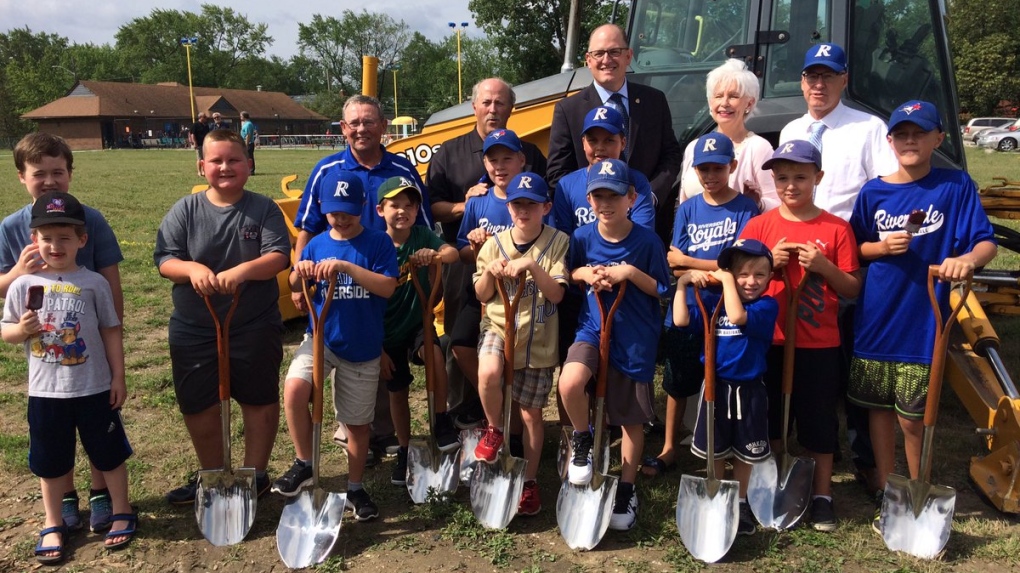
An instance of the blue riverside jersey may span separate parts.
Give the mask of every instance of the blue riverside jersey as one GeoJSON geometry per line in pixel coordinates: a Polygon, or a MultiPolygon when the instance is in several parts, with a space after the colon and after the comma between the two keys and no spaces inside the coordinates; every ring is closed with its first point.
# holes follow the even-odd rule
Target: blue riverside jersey
{"type": "MultiPolygon", "coordinates": [[[[698,259],[715,261],[723,250],[733,244],[749,220],[758,215],[758,208],[754,201],[742,194],[721,205],[711,205],[705,201],[704,194],[699,194],[680,204],[675,218],[671,245],[681,250],[685,255],[698,259]]],[[[667,328],[676,328],[672,321],[672,311],[673,297],[669,296],[669,305],[664,323],[667,328]]],[[[692,323],[686,328],[699,332],[703,329],[701,323],[692,323]]],[[[687,295],[689,302],[693,300],[693,290],[689,287],[687,295]]]]}
{"type": "MultiPolygon", "coordinates": [[[[324,331],[325,345],[337,356],[350,362],[363,362],[381,357],[384,335],[383,320],[389,299],[371,293],[345,273],[340,273],[328,316],[320,318],[326,321],[324,331]]],[[[310,241],[301,254],[301,260],[310,260],[316,263],[327,260],[344,260],[384,276],[398,278],[396,249],[387,233],[365,228],[359,235],[350,240],[339,240],[332,238],[328,232],[317,235],[310,241]]],[[[329,281],[319,281],[312,302],[317,312],[321,311],[329,281]]]]}
{"type": "MultiPolygon", "coordinates": [[[[493,187],[489,187],[488,192],[484,195],[473,197],[467,200],[457,238],[456,248],[459,250],[469,246],[468,233],[476,228],[483,227],[490,236],[513,227],[513,221],[508,209],[508,200],[497,196],[493,187]]],[[[551,216],[546,216],[543,220],[544,224],[552,225],[551,216]]]]}
{"type": "Polygon", "coordinates": [[[359,164],[349,148],[343,151],[326,157],[319,161],[312,170],[301,199],[294,223],[295,228],[317,235],[329,227],[325,215],[320,212],[320,194],[325,193],[333,193],[337,187],[338,171],[351,171],[360,178],[364,187],[366,199],[361,218],[362,225],[366,228],[385,232],[386,228],[385,222],[376,212],[376,191],[385,180],[397,176],[406,177],[416,184],[422,195],[422,203],[416,220],[416,224],[432,227],[432,221],[429,196],[426,188],[415,169],[405,157],[384,151],[380,163],[369,169],[359,164]]]}
{"type": "MultiPolygon", "coordinates": [[[[596,221],[597,217],[592,211],[588,201],[586,188],[589,167],[583,167],[561,178],[556,184],[553,201],[553,217],[556,228],[569,236],[579,227],[596,221]]],[[[634,223],[655,230],[655,213],[651,186],[645,175],[634,169],[630,169],[630,175],[637,195],[634,205],[630,210],[629,217],[634,223]]]]}
{"type": "MultiPolygon", "coordinates": [[[[957,170],[933,169],[926,177],[911,183],[891,184],[878,179],[869,180],[862,189],[854,207],[850,221],[858,244],[879,241],[891,233],[902,232],[911,212],[918,209],[926,212],[926,219],[911,241],[907,252],[897,256],[885,256],[872,260],[858,299],[858,306],[855,316],[855,355],[867,359],[930,364],[934,340],[934,319],[927,293],[928,266],[940,264],[945,258],[967,254],[981,241],[994,241],[993,230],[981,206],[976,185],[967,173],[957,170]]],[[[936,292],[945,319],[948,312],[948,284],[938,283],[936,292]]]]}
{"type": "MultiPolygon", "coordinates": [[[[725,307],[721,308],[715,327],[717,339],[716,362],[716,373],[718,378],[733,382],[746,382],[760,380],[766,371],[766,355],[772,344],[774,330],[779,310],[778,301],[768,296],[763,296],[755,300],[743,303],[747,316],[747,322],[742,326],[733,325],[727,317],[725,307]]],[[[721,290],[705,289],[702,293],[702,299],[708,314],[714,312],[716,305],[722,304],[721,290]]],[[[703,318],[695,300],[691,298],[688,302],[691,325],[697,324],[703,330],[703,318]]],[[[702,354],[702,363],[705,363],[704,350],[702,354]]]]}
{"type": "MultiPolygon", "coordinates": [[[[616,243],[608,241],[598,232],[598,222],[577,228],[571,239],[568,255],[568,268],[575,269],[586,266],[630,264],[656,280],[658,296],[650,296],[631,283],[614,317],[610,348],[610,364],[624,374],[638,383],[649,383],[653,380],[661,319],[660,297],[668,291],[669,272],[661,239],[653,231],[635,224],[626,238],[616,243]]],[[[575,342],[585,342],[599,347],[600,315],[595,292],[588,286],[576,336],[575,342]]],[[[617,286],[611,295],[600,294],[607,305],[612,305],[618,291],[617,286]]]]}

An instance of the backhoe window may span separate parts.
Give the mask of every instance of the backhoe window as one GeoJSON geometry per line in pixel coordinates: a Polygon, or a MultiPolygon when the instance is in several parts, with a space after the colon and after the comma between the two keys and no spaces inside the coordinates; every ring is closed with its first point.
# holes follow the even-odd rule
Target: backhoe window
{"type": "Polygon", "coordinates": [[[651,72],[662,68],[693,67],[711,69],[726,59],[726,48],[732,45],[744,43],[750,0],[645,0],[637,2],[633,10],[636,19],[631,39],[634,52],[633,68],[639,72],[651,72]]]}
{"type": "Polygon", "coordinates": [[[805,54],[811,44],[830,41],[830,16],[831,6],[829,0],[776,0],[773,5],[770,29],[789,31],[789,41],[782,43],[772,43],[767,46],[766,59],[768,63],[765,85],[765,97],[801,96],[800,77],[805,54]]]}

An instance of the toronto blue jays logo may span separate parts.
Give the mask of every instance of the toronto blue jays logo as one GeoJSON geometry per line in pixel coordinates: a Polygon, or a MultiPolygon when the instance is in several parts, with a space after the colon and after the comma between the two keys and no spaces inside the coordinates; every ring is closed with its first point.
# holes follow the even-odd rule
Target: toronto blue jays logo
{"type": "Polygon", "coordinates": [[[921,103],[914,103],[913,105],[905,106],[900,110],[905,113],[909,116],[912,112],[921,110],[921,103]]]}

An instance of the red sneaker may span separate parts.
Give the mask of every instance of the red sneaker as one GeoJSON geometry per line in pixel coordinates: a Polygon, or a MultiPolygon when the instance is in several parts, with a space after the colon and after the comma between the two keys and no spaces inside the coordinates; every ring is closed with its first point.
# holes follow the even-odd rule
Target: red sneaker
{"type": "Polygon", "coordinates": [[[503,432],[491,426],[486,429],[475,450],[475,457],[480,461],[491,464],[496,460],[497,454],[504,440],[503,432]]]}
{"type": "Polygon", "coordinates": [[[536,481],[533,480],[525,482],[518,508],[518,514],[528,516],[533,516],[538,514],[542,508],[541,504],[538,486],[536,481]]]}

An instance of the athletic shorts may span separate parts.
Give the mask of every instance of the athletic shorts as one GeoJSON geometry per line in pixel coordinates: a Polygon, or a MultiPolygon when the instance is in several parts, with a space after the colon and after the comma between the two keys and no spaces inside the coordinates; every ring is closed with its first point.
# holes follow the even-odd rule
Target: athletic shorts
{"type": "Polygon", "coordinates": [[[569,347],[574,343],[579,320],[585,300],[583,293],[573,286],[572,286],[567,288],[561,301],[557,306],[557,313],[559,317],[558,331],[559,343],[558,351],[560,364],[565,362],[569,347]]]}
{"type": "Polygon", "coordinates": [[[895,410],[900,416],[910,419],[923,419],[925,410],[930,370],[930,364],[883,361],[866,359],[855,356],[851,361],[850,378],[847,397],[851,402],[870,409],[895,410]]]}
{"type": "Polygon", "coordinates": [[[112,471],[126,461],[133,453],[126,436],[119,410],[110,409],[110,391],[74,398],[58,398],[28,397],[29,447],[29,467],[33,474],[44,479],[58,478],[73,470],[75,455],[75,430],[77,430],[88,459],[101,471],[112,471]]]}
{"type": "MultiPolygon", "coordinates": [[[[635,381],[624,374],[610,364],[607,381],[605,408],[609,425],[626,426],[650,423],[654,418],[654,388],[651,382],[644,383],[635,381]]],[[[586,391],[590,396],[594,396],[595,382],[594,378],[598,375],[599,352],[597,347],[586,342],[576,342],[569,347],[565,363],[577,362],[582,364],[592,372],[592,379],[589,380],[586,391]]]]}
{"type": "MultiPolygon", "coordinates": [[[[546,368],[523,368],[514,370],[514,379],[511,394],[512,399],[525,408],[544,408],[547,404],[552,387],[554,367],[546,368]]],[[[497,356],[502,361],[504,357],[504,338],[494,331],[488,330],[483,334],[478,347],[479,356],[497,356]]]]}
{"type": "MultiPolygon", "coordinates": [[[[839,347],[821,349],[801,348],[795,349],[793,387],[791,395],[790,422],[795,423],[798,442],[809,451],[822,454],[834,453],[838,442],[838,423],[837,412],[840,393],[841,352],[839,347]]],[[[773,345],[767,355],[768,369],[765,376],[765,382],[768,392],[769,416],[769,437],[774,440],[782,437],[782,391],[783,346],[773,345]]]]}
{"type": "Polygon", "coordinates": [[[462,308],[458,311],[453,328],[450,332],[451,342],[451,346],[474,348],[478,347],[480,336],[481,310],[481,306],[477,299],[472,297],[467,300],[462,308]]]}
{"type": "MultiPolygon", "coordinates": [[[[279,403],[279,371],[283,359],[282,328],[275,326],[230,333],[230,396],[240,404],[259,406],[279,403]]],[[[169,345],[176,396],[180,411],[186,415],[198,414],[219,403],[219,391],[218,352],[216,343],[194,345],[169,345]]]]}
{"type": "Polygon", "coordinates": [[[685,398],[698,394],[704,379],[704,366],[701,360],[704,349],[704,337],[700,330],[694,331],[672,328],[663,328],[660,346],[664,360],[663,381],[662,386],[667,395],[675,399],[685,398]]]}
{"type": "MultiPolygon", "coordinates": [[[[410,364],[423,365],[424,363],[419,354],[424,344],[423,330],[419,330],[415,335],[402,343],[389,347],[384,347],[383,351],[387,354],[394,365],[394,369],[391,379],[386,381],[386,387],[389,392],[398,392],[409,388],[414,379],[413,375],[410,370],[410,364]]],[[[439,338],[433,327],[433,337],[434,345],[441,348],[439,338]]]]}
{"type": "MultiPolygon", "coordinates": [[[[715,425],[715,458],[720,459],[734,457],[747,463],[754,463],[767,459],[771,454],[768,436],[768,403],[767,392],[763,380],[735,383],[719,379],[716,384],[716,393],[714,405],[715,425]]],[[[691,450],[697,457],[707,458],[707,407],[702,397],[695,429],[691,450]]]]}
{"type": "MultiPolygon", "coordinates": [[[[334,411],[338,422],[350,425],[366,425],[373,421],[375,414],[376,395],[379,389],[380,357],[362,362],[350,362],[336,356],[329,348],[325,346],[323,355],[324,377],[334,374],[333,395],[334,411]]],[[[307,335],[297,350],[287,372],[286,379],[300,379],[312,385],[313,367],[313,338],[307,335]]]]}

